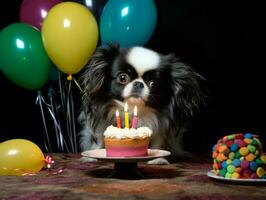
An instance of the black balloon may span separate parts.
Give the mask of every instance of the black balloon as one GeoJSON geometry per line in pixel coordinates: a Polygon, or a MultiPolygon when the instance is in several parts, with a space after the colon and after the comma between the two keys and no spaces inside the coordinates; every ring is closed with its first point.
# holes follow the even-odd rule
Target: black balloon
{"type": "Polygon", "coordinates": [[[67,1],[79,3],[87,7],[92,13],[96,19],[99,25],[99,20],[103,9],[104,7],[104,6],[108,0],[64,0],[67,1]]]}

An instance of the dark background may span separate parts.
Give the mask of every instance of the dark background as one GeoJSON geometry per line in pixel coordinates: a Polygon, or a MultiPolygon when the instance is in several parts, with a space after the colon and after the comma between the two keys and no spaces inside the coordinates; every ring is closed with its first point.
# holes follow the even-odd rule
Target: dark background
{"type": "MultiPolygon", "coordinates": [[[[250,132],[259,135],[263,143],[266,143],[265,102],[265,61],[266,32],[264,31],[266,24],[266,13],[263,5],[253,1],[220,1],[206,0],[202,1],[182,0],[155,0],[158,12],[158,22],[154,34],[145,46],[166,54],[173,53],[182,58],[206,79],[205,87],[208,91],[208,97],[199,114],[195,116],[192,133],[186,137],[186,148],[193,152],[210,152],[213,144],[221,137],[230,133],[243,132],[250,132]]],[[[39,108],[35,103],[37,91],[27,90],[13,84],[0,72],[0,142],[8,139],[19,138],[29,139],[41,146],[43,145],[42,137],[43,129],[39,108]]],[[[1,1],[0,24],[0,30],[12,23],[19,22],[19,8],[23,0],[1,1]]],[[[80,96],[76,92],[75,99],[76,104],[78,107],[80,96]]],[[[44,86],[43,93],[47,92],[44,86]]]]}

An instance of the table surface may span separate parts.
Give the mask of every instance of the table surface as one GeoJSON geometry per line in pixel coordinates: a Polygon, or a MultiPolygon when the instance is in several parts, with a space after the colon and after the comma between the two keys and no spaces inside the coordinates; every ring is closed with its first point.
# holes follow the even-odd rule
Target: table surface
{"type": "Polygon", "coordinates": [[[125,199],[129,200],[138,199],[157,200],[162,199],[177,200],[175,199],[190,200],[194,199],[201,200],[231,200],[266,199],[266,190],[265,185],[241,185],[218,182],[206,176],[212,165],[208,156],[199,156],[193,159],[182,161],[168,165],[149,165],[145,163],[138,163],[138,168],[143,177],[138,179],[124,177],[120,178],[108,178],[114,168],[114,164],[105,162],[87,163],[80,162],[81,155],[77,154],[48,154],[54,157],[55,162],[52,167],[52,170],[44,169],[33,176],[0,176],[0,200],[11,200],[52,199],[66,199],[70,200],[75,199],[92,199],[99,200],[106,199],[110,200],[117,199],[125,199]],[[59,169],[63,169],[63,172],[58,174],[59,169]]]}

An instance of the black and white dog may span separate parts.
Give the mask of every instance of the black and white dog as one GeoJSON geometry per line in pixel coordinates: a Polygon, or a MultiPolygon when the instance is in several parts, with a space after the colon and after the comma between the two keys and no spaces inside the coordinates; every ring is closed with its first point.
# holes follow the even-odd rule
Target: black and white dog
{"type": "MultiPolygon", "coordinates": [[[[199,84],[202,77],[190,67],[182,62],[173,55],[162,55],[149,49],[141,47],[135,47],[124,49],[114,45],[110,45],[106,47],[101,47],[97,49],[86,68],[82,78],[83,90],[84,88],[82,111],[79,118],[81,125],[84,127],[80,133],[80,143],[82,151],[99,148],[103,148],[103,134],[106,128],[112,124],[115,126],[115,111],[118,109],[123,111],[125,102],[128,102],[130,112],[132,113],[134,105],[138,105],[138,115],[139,117],[138,126],[148,126],[153,132],[150,145],[150,148],[162,149],[170,151],[173,159],[182,156],[189,154],[183,149],[183,135],[187,131],[186,122],[200,106],[203,101],[203,93],[199,84]]],[[[166,164],[169,162],[165,159],[157,159],[149,162],[152,164],[166,164]]]]}

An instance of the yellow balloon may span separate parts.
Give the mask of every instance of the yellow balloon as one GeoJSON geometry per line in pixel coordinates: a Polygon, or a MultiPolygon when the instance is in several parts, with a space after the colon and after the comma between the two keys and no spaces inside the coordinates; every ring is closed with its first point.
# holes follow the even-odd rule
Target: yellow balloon
{"type": "Polygon", "coordinates": [[[52,7],[49,11],[43,23],[41,32],[44,45],[46,51],[50,58],[59,69],[63,72],[69,74],[74,74],[80,71],[86,64],[95,50],[97,45],[98,39],[98,26],[96,21],[93,15],[86,7],[80,4],[72,2],[63,2],[52,7]]]}
{"type": "Polygon", "coordinates": [[[21,175],[27,173],[34,173],[38,172],[44,167],[45,163],[45,159],[43,154],[41,150],[37,145],[30,141],[23,139],[11,139],[13,140],[8,140],[4,142],[0,143],[0,175],[21,175]]]}

